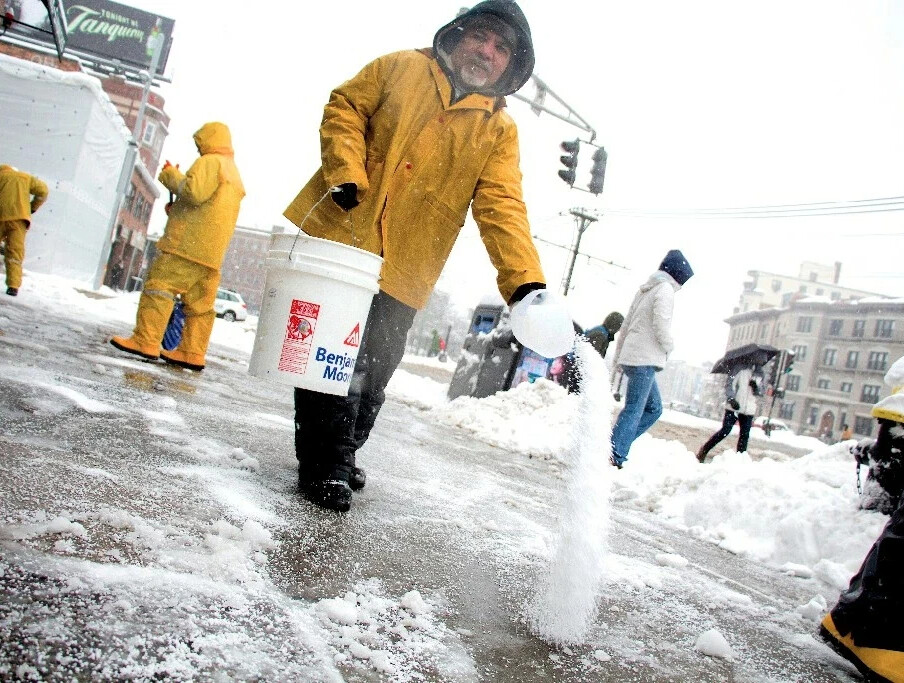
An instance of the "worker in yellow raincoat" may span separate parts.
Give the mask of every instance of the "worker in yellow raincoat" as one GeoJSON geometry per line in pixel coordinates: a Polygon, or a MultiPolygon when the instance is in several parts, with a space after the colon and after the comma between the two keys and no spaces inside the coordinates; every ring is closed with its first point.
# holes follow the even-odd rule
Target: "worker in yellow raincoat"
{"type": "Polygon", "coordinates": [[[185,174],[167,161],[157,178],[174,196],[163,235],[157,243],[158,253],[150,269],[139,303],[135,327],[131,337],[114,337],[109,341],[115,348],[150,359],[161,358],[168,363],[197,371],[205,368],[205,356],[215,317],[214,307],[222,262],[235,228],[241,201],[246,192],[235,163],[230,131],[224,123],[213,122],[205,124],[193,135],[200,157],[185,174]],[[179,346],[171,351],[161,350],[161,342],[173,308],[176,295],[181,295],[185,314],[185,325],[179,346]]]}
{"type": "Polygon", "coordinates": [[[32,214],[46,201],[48,194],[47,185],[38,178],[8,165],[0,165],[0,244],[4,244],[4,257],[6,273],[7,295],[16,296],[22,282],[22,265],[24,260],[26,233],[30,226],[32,214]]]}
{"type": "Polygon", "coordinates": [[[871,681],[889,681],[893,683],[904,683],[904,565],[904,494],[904,392],[904,357],[895,362],[885,377],[885,382],[892,387],[892,394],[879,401],[872,409],[872,415],[880,422],[876,441],[859,444],[854,450],[866,451],[873,468],[878,467],[879,480],[895,502],[889,521],[867,554],[859,571],[852,578],[848,589],[840,595],[838,602],[824,618],[820,628],[821,635],[832,647],[849,660],[871,681]]]}
{"type": "Polygon", "coordinates": [[[341,512],[350,509],[352,491],[365,485],[364,473],[355,463],[355,453],[367,439],[385,397],[385,387],[404,354],[406,336],[417,310],[425,307],[470,209],[497,277],[497,286],[504,299],[513,304],[533,289],[545,288],[545,279],[531,235],[522,193],[517,127],[507,111],[504,96],[515,92],[530,78],[535,61],[529,23],[518,5],[510,0],[484,0],[437,31],[431,49],[406,50],[379,57],[331,93],[320,128],[322,164],[285,211],[285,216],[310,235],[349,244],[384,257],[379,289],[369,312],[347,398],[295,389],[296,456],[299,461],[299,490],[316,505],[341,512]]]}

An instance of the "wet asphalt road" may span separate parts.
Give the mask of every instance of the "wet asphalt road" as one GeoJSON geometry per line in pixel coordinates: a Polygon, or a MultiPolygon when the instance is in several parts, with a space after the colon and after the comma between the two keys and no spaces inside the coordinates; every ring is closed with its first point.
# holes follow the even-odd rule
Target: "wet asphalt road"
{"type": "MultiPolygon", "coordinates": [[[[600,615],[585,645],[557,650],[531,635],[518,616],[543,567],[537,555],[524,550],[525,527],[553,528],[562,484],[558,465],[485,445],[464,432],[432,423],[429,414],[390,399],[359,462],[368,470],[368,486],[356,496],[352,512],[344,516],[321,511],[296,496],[291,429],[261,414],[291,418],[291,389],[248,377],[244,356],[227,348],[211,347],[206,372],[197,374],[133,360],[116,353],[105,341],[122,327],[47,314],[24,300],[0,306],[0,370],[17,376],[0,381],[0,453],[6,473],[0,485],[4,518],[12,511],[110,505],[152,516],[179,515],[202,522],[220,519],[223,511],[202,492],[172,491],[155,479],[156,471],[197,460],[199,451],[257,459],[254,485],[279,501],[278,547],[267,553],[269,577],[290,597],[307,601],[340,595],[358,580],[378,576],[393,595],[415,588],[444,598],[444,622],[459,633],[475,668],[469,678],[491,681],[845,681],[857,678],[814,639],[815,625],[793,612],[821,590],[814,580],[783,575],[662,524],[654,516],[624,504],[614,504],[609,548],[617,561],[635,569],[636,581],[607,584],[600,599],[600,615]],[[190,457],[162,432],[135,416],[141,408],[160,402],[163,396],[202,442],[190,457]],[[733,662],[705,657],[693,649],[697,635],[714,626],[727,637],[738,656],[733,662]],[[40,383],[62,385],[122,410],[91,413],[62,400],[40,383]],[[674,580],[664,579],[654,556],[665,551],[682,555],[692,563],[674,580]],[[80,472],[101,469],[114,475],[116,481],[88,480],[80,472]]],[[[28,600],[28,581],[12,581],[10,571],[0,578],[0,596],[8,601],[28,600]]],[[[348,669],[347,680],[378,680],[377,674],[348,669]]],[[[425,662],[419,674],[426,680],[444,679],[425,662]]],[[[104,562],[104,547],[95,547],[84,557],[104,562]]],[[[6,544],[0,552],[15,567],[14,545],[6,544]]],[[[36,552],[54,552],[50,547],[31,546],[36,552]]],[[[27,655],[41,657],[39,643],[27,655]]]]}

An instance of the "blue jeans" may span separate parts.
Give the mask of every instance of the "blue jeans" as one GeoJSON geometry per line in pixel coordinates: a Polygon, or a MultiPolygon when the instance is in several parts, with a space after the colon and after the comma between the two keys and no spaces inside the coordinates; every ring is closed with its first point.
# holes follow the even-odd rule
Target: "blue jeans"
{"type": "Polygon", "coordinates": [[[627,388],[624,407],[617,419],[612,432],[612,452],[615,462],[620,465],[626,460],[631,446],[635,440],[657,421],[662,412],[662,404],[655,376],[656,369],[652,366],[621,366],[627,381],[627,388]]]}

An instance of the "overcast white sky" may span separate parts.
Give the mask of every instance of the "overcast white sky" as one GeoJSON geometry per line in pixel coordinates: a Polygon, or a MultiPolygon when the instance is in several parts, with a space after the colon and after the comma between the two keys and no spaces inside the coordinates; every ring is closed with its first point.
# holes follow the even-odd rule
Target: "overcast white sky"
{"type": "MultiPolygon", "coordinates": [[[[691,361],[715,360],[724,350],[727,328],[722,319],[731,314],[750,268],[796,274],[800,261],[843,262],[841,284],[904,297],[904,271],[900,267],[904,212],[785,219],[699,220],[605,216],[606,210],[740,207],[904,196],[904,4],[887,0],[792,0],[728,3],[717,1],[556,2],[524,0],[520,3],[532,26],[537,58],[536,73],[595,127],[610,156],[605,191],[600,198],[567,188],[557,176],[560,140],[574,138],[579,131],[548,116],[536,117],[524,103],[510,99],[508,108],[520,126],[525,192],[534,233],[545,240],[570,246],[575,225],[566,210],[583,206],[605,215],[585,233],[581,251],[626,266],[629,270],[578,262],[568,303],[578,323],[596,325],[610,310],[626,310],[635,291],[671,247],[684,250],[697,274],[676,298],[674,357],[691,361]]],[[[436,2],[250,3],[206,0],[133,0],[127,3],[176,19],[175,40],[168,67],[173,83],[162,88],[172,122],[163,157],[186,164],[196,157],[190,135],[205,121],[222,120],[232,127],[238,163],[248,191],[239,224],[265,228],[284,221],[281,212],[319,164],[318,126],[329,91],[373,58],[393,50],[430,46],[435,30],[454,16],[463,2],[436,2]]],[[[472,223],[463,232],[439,285],[466,308],[494,289],[494,275],[472,223]]],[[[550,287],[558,287],[567,266],[567,251],[538,243],[550,287]]],[[[158,210],[151,223],[159,229],[164,215],[158,210]]]]}

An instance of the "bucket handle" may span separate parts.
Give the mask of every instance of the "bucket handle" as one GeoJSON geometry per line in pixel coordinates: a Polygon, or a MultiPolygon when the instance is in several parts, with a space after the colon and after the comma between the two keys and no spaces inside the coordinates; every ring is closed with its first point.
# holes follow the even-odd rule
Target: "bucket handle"
{"type": "MultiPolygon", "coordinates": [[[[302,232],[303,225],[311,214],[323,200],[332,193],[341,191],[338,186],[332,186],[324,194],[309,210],[302,220],[297,229],[298,231],[287,256],[287,260],[291,260],[293,252],[299,237],[302,232]]],[[[355,246],[356,241],[354,231],[354,225],[351,219],[351,213],[349,210],[349,220],[351,227],[352,246],[355,246]]]]}

